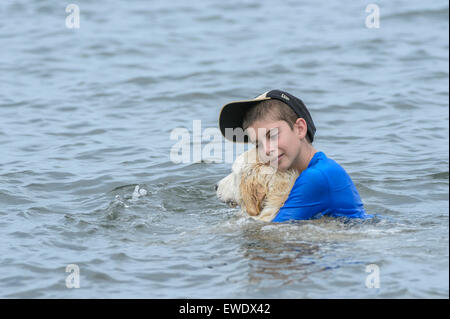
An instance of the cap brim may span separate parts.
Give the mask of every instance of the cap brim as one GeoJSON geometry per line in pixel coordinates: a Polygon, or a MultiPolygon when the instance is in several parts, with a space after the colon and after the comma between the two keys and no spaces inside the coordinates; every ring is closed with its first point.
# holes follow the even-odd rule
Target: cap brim
{"type": "Polygon", "coordinates": [[[242,128],[243,120],[246,113],[252,106],[261,101],[272,99],[269,97],[259,97],[254,99],[230,102],[222,107],[219,117],[219,125],[222,135],[227,139],[233,142],[248,143],[248,138],[247,134],[239,134],[239,132],[235,132],[238,134],[226,134],[226,128],[233,130],[237,128],[242,128]]]}

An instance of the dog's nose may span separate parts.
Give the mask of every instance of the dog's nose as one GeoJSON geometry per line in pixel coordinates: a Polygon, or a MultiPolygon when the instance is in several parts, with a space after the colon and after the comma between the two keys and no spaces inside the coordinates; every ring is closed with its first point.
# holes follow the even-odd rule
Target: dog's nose
{"type": "Polygon", "coordinates": [[[215,189],[216,192],[218,188],[218,185],[216,183],[214,187],[215,189]]]}

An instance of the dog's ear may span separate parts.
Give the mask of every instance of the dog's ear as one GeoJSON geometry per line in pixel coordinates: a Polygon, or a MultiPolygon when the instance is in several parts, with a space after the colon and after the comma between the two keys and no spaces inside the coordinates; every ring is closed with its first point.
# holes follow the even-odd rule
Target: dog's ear
{"type": "Polygon", "coordinates": [[[263,202],[266,196],[268,190],[266,185],[260,180],[257,174],[242,176],[240,186],[240,192],[242,197],[243,205],[247,213],[251,216],[258,216],[263,208],[263,202]]]}

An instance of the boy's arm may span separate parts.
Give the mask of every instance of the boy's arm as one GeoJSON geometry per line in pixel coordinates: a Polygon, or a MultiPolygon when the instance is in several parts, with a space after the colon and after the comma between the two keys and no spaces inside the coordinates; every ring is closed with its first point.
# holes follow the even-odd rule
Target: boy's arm
{"type": "Polygon", "coordinates": [[[275,217],[271,222],[282,222],[290,220],[304,220],[319,217],[326,211],[329,205],[329,186],[328,181],[322,172],[316,169],[309,169],[304,171],[296,181],[286,201],[275,217]]]}

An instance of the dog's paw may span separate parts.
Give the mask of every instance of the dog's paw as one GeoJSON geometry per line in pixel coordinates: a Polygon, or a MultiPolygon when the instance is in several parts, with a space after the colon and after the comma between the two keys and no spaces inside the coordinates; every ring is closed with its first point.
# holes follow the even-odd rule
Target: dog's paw
{"type": "Polygon", "coordinates": [[[139,185],[136,185],[132,195],[132,201],[137,200],[139,197],[147,195],[147,191],[143,188],[139,188],[139,185]]]}

